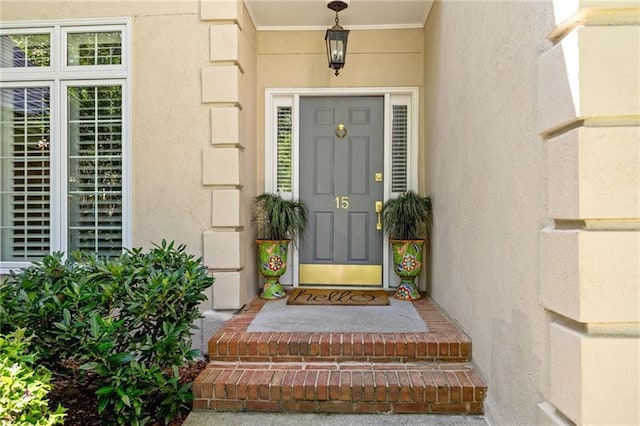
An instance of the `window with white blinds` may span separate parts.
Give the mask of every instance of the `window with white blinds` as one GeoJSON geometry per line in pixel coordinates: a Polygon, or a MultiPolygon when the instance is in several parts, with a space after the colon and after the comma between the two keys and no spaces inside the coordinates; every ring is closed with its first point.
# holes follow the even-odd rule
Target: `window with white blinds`
{"type": "Polygon", "coordinates": [[[392,124],[391,133],[391,192],[402,192],[408,190],[408,184],[407,180],[408,176],[408,105],[392,105],[392,115],[391,120],[392,124]]]}
{"type": "Polygon", "coordinates": [[[0,259],[10,261],[26,261],[43,257],[50,250],[50,171],[51,167],[50,144],[50,87],[18,87],[0,89],[0,130],[1,134],[0,155],[0,259]]]}
{"type": "Polygon", "coordinates": [[[122,87],[118,85],[109,86],[75,86],[67,88],[68,124],[68,246],[70,250],[92,251],[113,257],[122,251],[122,87]]]}
{"type": "Polygon", "coordinates": [[[276,137],[277,151],[277,191],[288,192],[292,192],[292,107],[288,106],[277,106],[277,133],[276,137]]]}
{"type": "Polygon", "coordinates": [[[50,252],[80,250],[106,256],[116,256],[129,244],[128,217],[129,174],[127,168],[128,137],[126,112],[129,73],[127,67],[128,19],[119,24],[91,25],[69,21],[57,24],[49,22],[41,28],[0,27],[0,63],[3,68],[0,95],[0,273],[37,261],[50,252]],[[21,72],[26,68],[34,68],[36,72],[21,72]]]}

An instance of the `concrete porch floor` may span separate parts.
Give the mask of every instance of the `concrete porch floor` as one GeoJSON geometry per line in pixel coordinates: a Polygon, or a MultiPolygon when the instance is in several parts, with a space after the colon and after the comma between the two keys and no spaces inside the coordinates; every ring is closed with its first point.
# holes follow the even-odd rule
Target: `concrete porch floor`
{"type": "Polygon", "coordinates": [[[270,301],[264,305],[247,329],[248,332],[326,332],[331,333],[342,332],[369,332],[384,333],[429,332],[428,328],[412,304],[389,297],[390,305],[375,306],[287,305],[286,299],[270,301]]]}
{"type": "Polygon", "coordinates": [[[408,426],[412,425],[421,426],[484,426],[488,424],[483,416],[436,415],[412,414],[399,415],[377,414],[311,414],[289,413],[249,413],[207,412],[202,411],[198,412],[192,412],[182,426],[210,426],[214,425],[235,426],[343,426],[408,426]]]}

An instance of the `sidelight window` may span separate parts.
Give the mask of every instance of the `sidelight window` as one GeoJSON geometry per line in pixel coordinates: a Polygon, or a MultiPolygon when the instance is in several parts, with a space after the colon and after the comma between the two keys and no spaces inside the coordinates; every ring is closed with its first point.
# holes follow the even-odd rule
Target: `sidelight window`
{"type": "Polygon", "coordinates": [[[293,133],[292,120],[292,107],[288,106],[277,106],[277,138],[276,142],[277,146],[277,190],[284,192],[292,192],[292,137],[293,133]]]}
{"type": "Polygon", "coordinates": [[[408,189],[407,182],[408,178],[407,174],[408,170],[408,105],[392,105],[391,130],[391,192],[402,192],[408,189]]]}

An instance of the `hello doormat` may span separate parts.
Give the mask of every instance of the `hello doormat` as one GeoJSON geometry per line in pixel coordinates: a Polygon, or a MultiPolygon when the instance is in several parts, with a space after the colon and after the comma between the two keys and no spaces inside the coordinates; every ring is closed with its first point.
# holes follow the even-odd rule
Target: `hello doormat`
{"type": "Polygon", "coordinates": [[[371,306],[390,305],[389,299],[385,291],[381,290],[360,290],[312,289],[299,289],[292,290],[287,300],[287,305],[334,305],[357,306],[371,306]]]}

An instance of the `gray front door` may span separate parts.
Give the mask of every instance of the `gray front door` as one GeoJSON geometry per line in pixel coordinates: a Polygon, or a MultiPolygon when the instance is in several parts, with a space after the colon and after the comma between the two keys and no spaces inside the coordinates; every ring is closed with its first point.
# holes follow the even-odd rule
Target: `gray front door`
{"type": "Polygon", "coordinates": [[[331,285],[382,286],[382,268],[383,238],[378,212],[383,201],[384,135],[384,97],[309,97],[300,99],[300,198],[307,203],[310,213],[310,224],[307,235],[300,248],[299,281],[301,285],[331,285]]]}

